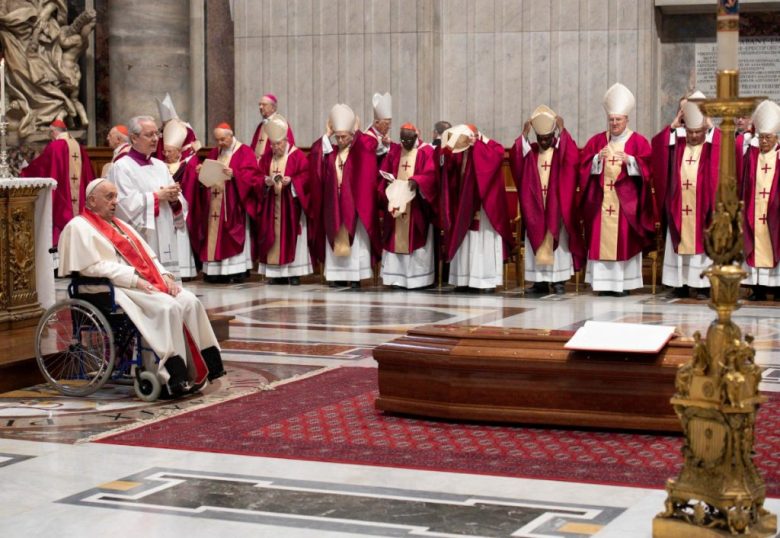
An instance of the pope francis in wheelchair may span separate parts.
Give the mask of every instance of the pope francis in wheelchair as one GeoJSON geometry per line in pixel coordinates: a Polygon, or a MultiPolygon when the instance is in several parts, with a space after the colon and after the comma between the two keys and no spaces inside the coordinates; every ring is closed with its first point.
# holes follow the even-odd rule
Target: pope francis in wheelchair
{"type": "Polygon", "coordinates": [[[158,261],[154,252],[133,228],[114,216],[117,203],[117,189],[110,181],[100,178],[87,185],[85,208],[79,216],[72,219],[62,231],[59,243],[59,276],[75,276],[69,289],[68,309],[54,305],[42,318],[38,333],[38,362],[46,378],[65,394],[87,394],[96,390],[113,374],[115,354],[136,357],[130,367],[124,366],[126,376],[135,378],[135,390],[142,399],[153,400],[160,395],[174,397],[188,393],[225,374],[217,341],[204,308],[194,294],[182,288],[158,261]],[[124,338],[124,350],[115,331],[123,332],[123,325],[111,318],[121,308],[120,315],[125,318],[136,337],[124,338]],[[90,298],[109,289],[108,309],[97,310],[90,298]],[[95,276],[108,281],[96,286],[95,276]],[[109,342],[118,350],[108,350],[109,342]],[[54,338],[47,351],[44,347],[54,338]]]}

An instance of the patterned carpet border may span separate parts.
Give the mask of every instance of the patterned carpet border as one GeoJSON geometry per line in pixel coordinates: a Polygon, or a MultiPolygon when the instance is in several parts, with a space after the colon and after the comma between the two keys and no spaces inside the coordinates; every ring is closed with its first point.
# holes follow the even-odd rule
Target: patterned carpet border
{"type": "MultiPolygon", "coordinates": [[[[462,423],[416,419],[382,414],[373,407],[377,392],[376,369],[343,367],[280,386],[275,391],[254,393],[104,438],[97,442],[125,445],[406,468],[654,488],[663,488],[667,478],[677,476],[681,463],[681,437],[621,432],[587,431],[462,423]]],[[[760,410],[755,447],[770,497],[780,495],[780,436],[778,430],[780,399],[770,395],[770,401],[760,410]]]]}

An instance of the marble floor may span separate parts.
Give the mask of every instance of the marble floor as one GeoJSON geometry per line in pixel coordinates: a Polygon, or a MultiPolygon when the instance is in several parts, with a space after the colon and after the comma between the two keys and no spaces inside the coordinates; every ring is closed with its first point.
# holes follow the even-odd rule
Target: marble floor
{"type": "MultiPolygon", "coordinates": [[[[375,368],[371,349],[404,333],[410,327],[429,323],[574,330],[588,320],[674,324],[684,336],[705,329],[715,314],[702,302],[681,302],[664,295],[637,294],[626,298],[598,297],[588,293],[528,298],[514,291],[488,295],[457,294],[448,289],[407,292],[379,288],[333,289],[321,285],[275,286],[252,282],[238,285],[187,284],[212,312],[235,315],[222,351],[230,373],[197,395],[180,401],[147,403],[134,399],[131,386],[113,386],[84,399],[62,398],[42,385],[0,395],[0,535],[4,538],[54,535],[60,537],[266,536],[270,537],[393,536],[651,537],[652,517],[664,507],[663,483],[652,489],[336,463],[114,445],[95,442],[107,435],[319,374],[343,366],[375,368]]],[[[780,392],[780,310],[771,305],[747,305],[737,312],[736,320],[745,331],[756,335],[757,360],[765,368],[763,390],[780,392]]],[[[780,513],[780,499],[768,499],[766,507],[780,513]]]]}

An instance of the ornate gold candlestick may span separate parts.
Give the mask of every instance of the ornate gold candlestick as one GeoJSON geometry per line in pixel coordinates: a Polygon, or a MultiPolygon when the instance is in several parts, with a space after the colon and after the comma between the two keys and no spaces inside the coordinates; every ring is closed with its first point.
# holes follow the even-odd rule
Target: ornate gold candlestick
{"type": "Polygon", "coordinates": [[[711,307],[718,315],[709,327],[704,341],[698,331],[692,360],[681,367],[676,378],[676,393],[671,401],[681,421],[685,438],[683,448],[684,464],[679,477],[667,480],[665,510],[653,520],[653,537],[696,538],[729,536],[770,537],[777,533],[777,518],[762,507],[767,493],[765,485],[753,461],[754,428],[757,410],[767,399],[758,392],[762,369],[755,364],[751,336],[742,337],[741,330],[731,319],[731,313],[739,307],[739,287],[746,274],[741,265],[743,258],[742,204],[737,197],[734,117],[749,115],[762,98],[738,98],[738,71],[724,70],[717,74],[718,99],[700,101],[700,107],[707,116],[722,118],[719,180],[716,209],[705,237],[705,249],[715,263],[705,272],[711,283],[711,307]]]}

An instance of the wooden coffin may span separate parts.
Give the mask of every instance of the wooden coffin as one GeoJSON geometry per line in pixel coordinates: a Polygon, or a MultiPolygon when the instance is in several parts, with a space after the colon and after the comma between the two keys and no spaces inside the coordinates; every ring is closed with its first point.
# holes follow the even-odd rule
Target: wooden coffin
{"type": "Polygon", "coordinates": [[[374,357],[378,363],[379,396],[375,408],[389,412],[461,420],[494,421],[567,426],[680,432],[681,427],[670,403],[674,390],[677,367],[691,357],[693,340],[675,338],[658,354],[571,352],[562,347],[574,332],[437,325],[414,328],[404,336],[375,348],[374,357]]]}

